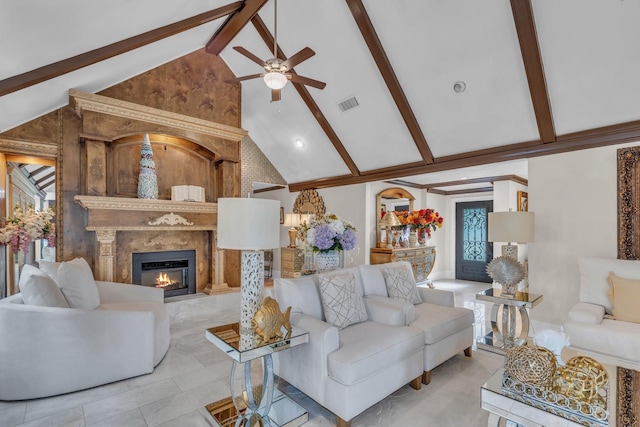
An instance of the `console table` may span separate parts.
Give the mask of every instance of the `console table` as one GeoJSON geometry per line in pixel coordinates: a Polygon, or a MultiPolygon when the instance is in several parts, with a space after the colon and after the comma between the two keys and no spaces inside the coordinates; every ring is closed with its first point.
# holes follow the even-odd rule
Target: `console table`
{"type": "MultiPolygon", "coordinates": [[[[262,420],[260,424],[275,427],[297,427],[308,420],[308,412],[303,408],[278,390],[274,390],[274,378],[272,354],[300,344],[308,343],[309,333],[294,326],[290,335],[276,341],[257,345],[253,337],[239,333],[239,323],[230,324],[207,329],[206,338],[233,359],[230,381],[231,391],[231,399],[235,408],[232,412],[228,412],[228,404],[222,403],[225,415],[239,418],[235,425],[244,425],[243,420],[252,426],[256,420],[262,420]],[[262,384],[252,384],[252,361],[261,361],[263,371],[262,384]],[[235,372],[237,368],[243,370],[240,390],[236,390],[235,372]]],[[[228,418],[220,421],[220,425],[231,425],[228,418]]]]}
{"type": "Polygon", "coordinates": [[[408,261],[411,265],[416,282],[428,282],[428,276],[431,272],[435,263],[436,254],[436,250],[435,246],[421,246],[423,247],[395,248],[371,248],[370,259],[370,264],[379,264],[400,261],[408,261]]]}

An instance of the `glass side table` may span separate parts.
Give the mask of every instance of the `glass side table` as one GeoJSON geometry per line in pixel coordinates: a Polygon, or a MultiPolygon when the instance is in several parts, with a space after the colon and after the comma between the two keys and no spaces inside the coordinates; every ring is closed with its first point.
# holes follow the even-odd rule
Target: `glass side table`
{"type": "Polygon", "coordinates": [[[501,295],[501,289],[490,288],[477,294],[475,299],[492,302],[491,323],[492,331],[485,335],[481,340],[477,342],[478,347],[499,354],[505,354],[507,349],[526,343],[529,330],[529,318],[527,309],[533,308],[543,301],[543,295],[526,292],[519,292],[514,296],[507,297],[501,295]],[[500,310],[502,313],[500,324],[498,319],[500,310]],[[518,335],[518,319],[520,323],[520,331],[518,335]]]}
{"type": "Polygon", "coordinates": [[[221,426],[233,425],[233,417],[237,426],[254,425],[258,424],[275,427],[297,427],[308,420],[308,412],[303,408],[274,387],[274,378],[272,354],[309,341],[309,333],[293,326],[292,333],[275,342],[256,344],[253,336],[249,336],[239,333],[239,323],[230,324],[207,329],[206,338],[233,359],[233,363],[230,376],[231,398],[209,405],[208,409],[222,414],[220,418],[215,417],[221,426]],[[260,361],[262,365],[262,384],[253,384],[252,374],[257,369],[252,369],[252,363],[260,361]],[[242,370],[241,389],[236,391],[236,370],[242,370]]]}

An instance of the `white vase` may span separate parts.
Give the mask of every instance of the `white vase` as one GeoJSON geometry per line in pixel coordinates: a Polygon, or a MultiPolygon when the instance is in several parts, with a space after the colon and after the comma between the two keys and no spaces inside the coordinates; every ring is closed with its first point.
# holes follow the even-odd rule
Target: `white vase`
{"type": "Polygon", "coordinates": [[[318,273],[334,270],[340,268],[340,251],[335,251],[318,252],[316,256],[316,266],[318,273]]]}
{"type": "Polygon", "coordinates": [[[417,234],[417,230],[411,230],[409,236],[409,247],[417,247],[418,239],[417,234]]]}

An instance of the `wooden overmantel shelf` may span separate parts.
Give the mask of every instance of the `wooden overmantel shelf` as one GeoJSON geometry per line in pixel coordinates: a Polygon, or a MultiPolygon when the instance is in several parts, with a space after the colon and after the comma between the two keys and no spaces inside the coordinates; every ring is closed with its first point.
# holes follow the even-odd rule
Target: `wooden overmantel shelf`
{"type": "Polygon", "coordinates": [[[210,213],[217,213],[217,203],[190,202],[152,199],[125,198],[117,197],[91,196],[85,195],[76,195],[73,200],[87,210],[95,209],[110,210],[148,211],[158,211],[210,213]]]}
{"type": "Polygon", "coordinates": [[[87,231],[148,231],[152,230],[177,231],[197,231],[216,230],[217,218],[217,203],[190,202],[152,199],[144,199],[81,195],[75,195],[74,201],[87,210],[88,216],[87,231]]]}

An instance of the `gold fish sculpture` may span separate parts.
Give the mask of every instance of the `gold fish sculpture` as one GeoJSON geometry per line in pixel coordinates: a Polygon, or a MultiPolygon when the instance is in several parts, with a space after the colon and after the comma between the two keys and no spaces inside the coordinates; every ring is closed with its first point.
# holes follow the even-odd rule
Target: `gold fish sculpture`
{"type": "Polygon", "coordinates": [[[253,318],[251,324],[257,336],[256,339],[259,343],[268,343],[282,339],[283,334],[281,329],[283,325],[287,331],[287,338],[291,335],[292,330],[290,322],[290,317],[291,307],[289,307],[282,313],[276,300],[267,296],[264,300],[261,307],[256,313],[253,318]]]}

